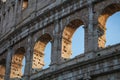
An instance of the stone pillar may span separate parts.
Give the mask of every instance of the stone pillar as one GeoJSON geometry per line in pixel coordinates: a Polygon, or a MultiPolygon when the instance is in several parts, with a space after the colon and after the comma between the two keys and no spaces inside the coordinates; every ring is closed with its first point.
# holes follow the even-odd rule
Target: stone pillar
{"type": "Polygon", "coordinates": [[[13,18],[14,20],[14,24],[16,24],[17,11],[18,5],[18,0],[15,1],[14,12],[13,10],[14,14],[13,18]]]}
{"type": "Polygon", "coordinates": [[[52,43],[52,49],[51,60],[51,64],[57,64],[60,59],[60,55],[61,55],[59,52],[60,47],[59,49],[60,40],[59,42],[59,37],[58,36],[60,35],[55,34],[54,37],[54,41],[50,42],[52,43]],[[59,60],[58,61],[58,59],[59,59],[59,60]]]}
{"type": "Polygon", "coordinates": [[[3,12],[1,12],[1,16],[2,14],[1,19],[1,34],[5,33],[4,32],[4,26],[3,28],[4,19],[3,12]]]}
{"type": "Polygon", "coordinates": [[[93,22],[94,18],[94,15],[92,1],[90,0],[88,0],[89,7],[88,5],[88,7],[89,11],[88,9],[89,13],[88,11],[89,16],[88,27],[88,31],[87,29],[88,33],[88,38],[87,42],[88,40],[88,45],[86,46],[88,46],[87,50],[88,49],[87,51],[94,51],[96,46],[97,46],[97,43],[95,43],[94,34],[94,20],[93,22]]]}
{"type": "Polygon", "coordinates": [[[51,66],[55,66],[59,63],[61,62],[61,37],[59,31],[59,26],[60,28],[59,21],[56,21],[55,24],[55,29],[53,33],[54,37],[53,41],[51,41],[52,45],[51,59],[51,66]]]}
{"type": "MultiPolygon", "coordinates": [[[[0,27],[1,25],[0,30],[0,37],[2,33],[2,17],[0,17],[0,27]]],[[[1,11],[0,14],[1,16],[1,11]]]]}
{"type": "Polygon", "coordinates": [[[24,73],[23,78],[25,80],[30,80],[30,77],[32,73],[32,66],[33,52],[33,47],[32,40],[32,36],[29,36],[27,43],[28,43],[27,48],[25,55],[25,61],[26,61],[24,73]]]}
{"type": "Polygon", "coordinates": [[[12,55],[14,52],[12,47],[11,46],[8,50],[7,58],[6,63],[5,76],[5,80],[10,80],[10,76],[11,68],[12,56],[12,55]]]}
{"type": "Polygon", "coordinates": [[[21,5],[20,9],[22,12],[23,5],[23,1],[25,0],[21,0],[21,4],[20,7],[21,5]]]}
{"type": "Polygon", "coordinates": [[[88,28],[85,24],[84,27],[83,27],[85,32],[84,35],[84,42],[85,40],[84,44],[84,48],[85,50],[83,51],[87,52],[89,50],[88,43],[88,28]]]}
{"type": "Polygon", "coordinates": [[[5,24],[4,28],[5,26],[5,33],[9,31],[10,28],[8,26],[9,14],[7,9],[6,13],[6,17],[5,24]]]}
{"type": "MultiPolygon", "coordinates": [[[[13,26],[15,22],[16,15],[15,15],[15,6],[12,5],[10,12],[9,12],[9,17],[11,18],[9,20],[8,22],[10,22],[11,23],[10,26],[13,26]],[[12,19],[11,19],[12,18],[12,19]],[[11,22],[10,21],[11,21],[11,22]]],[[[11,28],[10,28],[11,29],[11,28]]]]}

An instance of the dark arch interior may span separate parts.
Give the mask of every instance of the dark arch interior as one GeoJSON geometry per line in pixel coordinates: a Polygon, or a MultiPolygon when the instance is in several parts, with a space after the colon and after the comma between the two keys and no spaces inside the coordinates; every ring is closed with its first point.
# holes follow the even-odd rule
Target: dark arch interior
{"type": "Polygon", "coordinates": [[[98,28],[98,47],[100,48],[104,48],[106,43],[106,23],[108,18],[115,13],[119,11],[120,11],[120,4],[112,4],[103,9],[103,10],[101,14],[98,19],[99,26],[98,24],[99,27],[98,28]]]}
{"type": "Polygon", "coordinates": [[[79,27],[84,24],[83,23],[81,20],[77,19],[72,21],[65,27],[65,28],[63,32],[62,39],[62,58],[67,59],[69,59],[71,57],[72,53],[71,46],[72,48],[72,37],[74,33],[78,28],[79,27]]]}
{"type": "MultiPolygon", "coordinates": [[[[44,59],[44,54],[45,56],[44,51],[47,44],[48,43],[52,40],[52,38],[49,34],[45,33],[47,34],[42,35],[36,43],[34,47],[34,53],[33,58],[33,62],[32,66],[33,72],[34,73],[40,70],[44,67],[45,64],[43,63],[45,62],[44,59]]],[[[47,53],[46,52],[46,54],[47,54],[47,53]]]]}
{"type": "Polygon", "coordinates": [[[18,48],[15,52],[12,58],[11,69],[10,79],[11,78],[21,78],[23,74],[22,73],[22,66],[23,68],[22,62],[24,57],[25,51],[26,50],[22,47],[20,48],[18,48]]]}

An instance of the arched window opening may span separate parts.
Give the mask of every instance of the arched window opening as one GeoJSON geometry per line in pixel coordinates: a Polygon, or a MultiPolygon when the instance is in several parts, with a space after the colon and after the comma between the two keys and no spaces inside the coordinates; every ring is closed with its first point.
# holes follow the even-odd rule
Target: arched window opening
{"type": "Polygon", "coordinates": [[[27,8],[28,6],[28,0],[23,0],[22,9],[23,10],[27,8]]]}
{"type": "MultiPolygon", "coordinates": [[[[81,27],[81,25],[83,25],[83,22],[81,20],[74,20],[69,23],[65,28],[63,32],[63,35],[62,35],[62,58],[64,58],[66,60],[66,59],[69,59],[70,57],[72,57],[71,55],[74,53],[73,58],[77,53],[75,52],[75,50],[72,51],[72,38],[74,33],[75,33],[75,31],[78,29],[79,30],[79,27],[81,27]],[[74,52],[75,52],[75,53],[74,52]]],[[[84,45],[84,42],[82,42],[82,44],[81,44],[81,41],[79,41],[79,43],[75,43],[76,45],[80,45],[81,46],[83,44],[84,45]]],[[[78,34],[78,37],[77,38],[82,37],[80,36],[81,34],[78,34]]],[[[82,50],[81,47],[78,48],[82,50]]],[[[73,47],[74,47],[74,44],[73,47]]],[[[83,33],[84,34],[84,33],[83,33]]],[[[74,43],[74,42],[73,42],[74,43]]],[[[79,54],[80,54],[80,53],[79,54]]]]}
{"type": "MultiPolygon", "coordinates": [[[[49,52],[46,53],[44,52],[47,44],[50,43],[51,39],[52,41],[52,38],[49,34],[45,33],[47,34],[42,35],[36,43],[34,47],[33,61],[32,67],[33,71],[33,73],[35,73],[46,67],[48,67],[48,64],[51,64],[49,63],[47,63],[47,66],[45,63],[45,58],[46,60],[45,56],[46,58],[46,54],[48,58],[49,52]]],[[[49,60],[48,62],[50,62],[49,60]]],[[[50,59],[50,56],[49,57],[50,59]]]]}
{"type": "Polygon", "coordinates": [[[4,80],[5,74],[5,64],[6,60],[1,60],[0,65],[0,80],[4,80]]]}
{"type": "Polygon", "coordinates": [[[78,55],[82,53],[84,53],[84,31],[83,26],[85,25],[83,25],[79,26],[79,27],[74,33],[72,37],[72,54],[71,58],[73,58],[78,55]]]}
{"type": "Polygon", "coordinates": [[[23,62],[22,64],[25,52],[25,49],[23,48],[19,48],[19,50],[18,48],[12,58],[11,68],[11,72],[10,77],[12,79],[17,79],[22,77],[23,74],[22,71],[23,64],[22,66],[23,62]]]}
{"type": "Polygon", "coordinates": [[[25,64],[26,60],[25,62],[25,56],[22,61],[22,71],[21,69],[22,73],[23,74],[24,74],[25,64]]]}
{"type": "Polygon", "coordinates": [[[120,21],[119,23],[120,19],[120,11],[115,13],[107,19],[106,25],[107,29],[106,27],[107,31],[106,29],[106,46],[114,45],[115,44],[120,43],[120,37],[119,39],[120,33],[120,21]]]}
{"type": "Polygon", "coordinates": [[[51,59],[50,61],[51,57],[51,42],[48,42],[46,46],[44,51],[45,53],[44,60],[45,66],[42,68],[44,69],[49,67],[50,63],[51,59]]]}
{"type": "MultiPolygon", "coordinates": [[[[104,9],[103,10],[103,11],[99,17],[98,20],[99,24],[98,27],[99,25],[98,30],[98,48],[103,48],[109,45],[113,45],[113,43],[109,42],[110,41],[114,41],[114,45],[116,43],[117,42],[113,40],[116,40],[112,37],[114,36],[115,38],[115,36],[119,37],[120,36],[116,36],[120,33],[116,33],[115,29],[115,25],[117,25],[112,22],[109,23],[109,17],[113,15],[114,17],[114,13],[118,12],[119,10],[120,12],[120,4],[112,4],[108,6],[104,9]],[[114,31],[112,33],[108,31],[111,31],[109,30],[114,31]],[[112,38],[113,39],[110,39],[109,34],[112,38]],[[108,40],[109,38],[110,40],[108,40]],[[112,25],[109,25],[110,24],[112,25]],[[114,30],[111,30],[112,29],[114,30]]],[[[117,39],[118,41],[118,38],[117,39]]]]}

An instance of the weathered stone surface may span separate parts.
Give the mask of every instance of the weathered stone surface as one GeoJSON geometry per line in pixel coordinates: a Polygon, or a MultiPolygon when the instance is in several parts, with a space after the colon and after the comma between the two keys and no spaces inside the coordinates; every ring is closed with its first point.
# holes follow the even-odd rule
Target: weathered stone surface
{"type": "Polygon", "coordinates": [[[8,0],[5,2],[0,1],[0,72],[0,80],[17,80],[21,79],[28,80],[120,80],[119,73],[120,75],[120,44],[113,45],[105,48],[106,39],[105,34],[106,36],[106,26],[105,26],[107,18],[117,11],[120,11],[120,0],[8,0]],[[81,24],[84,28],[85,33],[84,38],[84,43],[85,49],[84,54],[81,54],[72,59],[70,58],[72,54],[71,48],[72,44],[71,38],[74,33],[81,24]],[[43,70],[44,62],[44,54],[45,56],[44,50],[48,42],[51,42],[52,46],[51,56],[51,60],[49,68],[43,70]],[[22,61],[25,56],[25,60],[26,66],[25,64],[24,75],[21,71],[22,61]]]}

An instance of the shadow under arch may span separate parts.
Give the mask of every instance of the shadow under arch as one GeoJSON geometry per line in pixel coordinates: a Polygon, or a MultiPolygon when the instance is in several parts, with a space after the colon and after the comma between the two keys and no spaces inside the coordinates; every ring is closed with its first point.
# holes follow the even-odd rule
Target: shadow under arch
{"type": "Polygon", "coordinates": [[[77,29],[83,25],[85,25],[82,23],[84,22],[78,19],[75,19],[73,20],[67,25],[65,27],[62,33],[62,54],[61,55],[63,59],[69,59],[71,57],[72,53],[72,48],[71,50],[72,46],[72,37],[74,33],[77,29]]]}
{"type": "Polygon", "coordinates": [[[18,79],[19,78],[20,79],[23,75],[22,70],[23,64],[23,60],[25,53],[26,52],[24,47],[19,47],[21,48],[18,48],[15,52],[12,57],[11,68],[10,78],[13,79],[18,79]]]}
{"type": "Polygon", "coordinates": [[[44,33],[46,34],[41,35],[36,42],[34,46],[33,60],[32,67],[32,72],[35,73],[41,70],[41,68],[42,70],[45,65],[44,62],[45,64],[44,57],[45,53],[44,52],[45,49],[47,44],[52,41],[52,38],[50,34],[48,33],[44,33]]]}
{"type": "Polygon", "coordinates": [[[120,4],[116,3],[117,4],[113,4],[109,5],[103,9],[99,17],[98,18],[98,48],[105,48],[106,40],[106,23],[108,18],[115,13],[119,11],[120,11],[120,4]]]}

